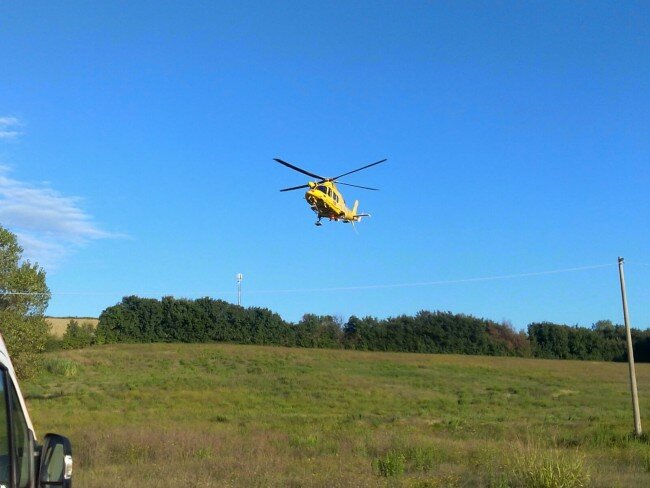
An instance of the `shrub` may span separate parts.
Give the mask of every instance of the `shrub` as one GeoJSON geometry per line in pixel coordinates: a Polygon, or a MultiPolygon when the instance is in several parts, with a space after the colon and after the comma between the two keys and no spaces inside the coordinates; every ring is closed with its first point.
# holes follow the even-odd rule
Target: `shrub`
{"type": "Polygon", "coordinates": [[[80,325],[76,320],[71,319],[67,326],[66,331],[63,336],[61,342],[61,348],[66,349],[77,349],[87,347],[95,343],[95,331],[91,323],[85,322],[80,325]]]}
{"type": "Polygon", "coordinates": [[[4,310],[0,310],[0,328],[12,360],[13,365],[19,378],[28,378],[34,375],[41,367],[41,358],[39,354],[45,350],[49,327],[42,316],[21,317],[11,312],[4,310]]]}
{"type": "Polygon", "coordinates": [[[62,349],[62,340],[50,333],[47,336],[45,346],[45,352],[53,352],[58,351],[62,349]]]}

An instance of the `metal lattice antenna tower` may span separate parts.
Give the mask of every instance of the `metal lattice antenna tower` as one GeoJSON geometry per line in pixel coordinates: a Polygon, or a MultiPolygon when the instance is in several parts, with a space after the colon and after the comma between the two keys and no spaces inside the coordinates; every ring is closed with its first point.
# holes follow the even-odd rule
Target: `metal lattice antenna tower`
{"type": "Polygon", "coordinates": [[[238,299],[238,305],[241,306],[241,283],[243,279],[243,275],[242,273],[238,273],[236,276],[237,283],[238,299]]]}

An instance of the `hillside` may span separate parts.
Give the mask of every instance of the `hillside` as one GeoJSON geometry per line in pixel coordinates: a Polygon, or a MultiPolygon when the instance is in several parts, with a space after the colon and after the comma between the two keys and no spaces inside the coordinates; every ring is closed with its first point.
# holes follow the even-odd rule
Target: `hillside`
{"type": "MultiPolygon", "coordinates": [[[[106,480],[121,487],[200,486],[413,486],[531,486],[534,475],[570,479],[600,487],[650,487],[650,444],[629,437],[632,427],[626,364],[471,356],[386,353],[216,344],[123,344],[46,354],[47,371],[23,385],[38,434],[53,430],[71,437],[75,451],[76,485],[90,488],[106,486],[106,480]]],[[[640,363],[637,370],[643,416],[650,404],[650,365],[640,363]]]]}
{"type": "Polygon", "coordinates": [[[58,338],[62,337],[66,330],[66,328],[70,321],[72,319],[76,320],[80,325],[84,323],[89,323],[96,327],[98,323],[98,318],[86,317],[46,317],[45,319],[47,323],[51,326],[51,334],[58,338]]]}

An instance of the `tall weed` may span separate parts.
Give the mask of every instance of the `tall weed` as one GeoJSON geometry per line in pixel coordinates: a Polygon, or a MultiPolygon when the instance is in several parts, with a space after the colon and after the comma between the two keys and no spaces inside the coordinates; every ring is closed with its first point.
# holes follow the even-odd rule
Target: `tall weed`
{"type": "Polygon", "coordinates": [[[497,485],[512,488],[582,488],[590,486],[591,477],[583,456],[577,453],[569,453],[565,451],[547,451],[533,447],[526,447],[511,458],[505,468],[504,476],[497,485]]]}
{"type": "Polygon", "coordinates": [[[405,469],[406,459],[404,455],[399,451],[391,450],[383,456],[373,460],[373,469],[376,474],[383,477],[395,477],[403,474],[405,469]]]}
{"type": "Polygon", "coordinates": [[[63,376],[67,378],[76,376],[78,373],[78,367],[77,363],[71,360],[62,358],[48,358],[44,360],[44,366],[45,370],[54,375],[63,376]]]}

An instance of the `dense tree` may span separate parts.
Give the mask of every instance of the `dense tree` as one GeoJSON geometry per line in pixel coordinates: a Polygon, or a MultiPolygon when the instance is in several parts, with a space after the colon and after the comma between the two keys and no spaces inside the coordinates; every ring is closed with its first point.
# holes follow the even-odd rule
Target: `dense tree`
{"type": "MultiPolygon", "coordinates": [[[[548,323],[549,322],[530,324],[528,328],[529,337],[534,357],[557,359],[573,359],[615,361],[627,361],[627,355],[625,328],[620,325],[615,325],[610,321],[598,321],[590,328],[548,323]]],[[[650,362],[650,330],[641,331],[633,328],[631,332],[636,361],[650,362]]]]}
{"type": "Polygon", "coordinates": [[[12,358],[17,374],[23,377],[29,376],[38,368],[38,353],[44,351],[47,339],[48,326],[43,317],[50,298],[50,292],[47,286],[45,271],[37,264],[33,264],[22,258],[23,249],[18,243],[14,234],[0,226],[0,329],[12,358]]]}
{"type": "MultiPolygon", "coordinates": [[[[363,350],[538,357],[560,359],[622,360],[625,355],[625,342],[624,329],[606,321],[599,322],[588,328],[548,323],[529,324],[527,335],[524,331],[516,332],[509,323],[499,323],[466,315],[441,312],[420,311],[414,316],[403,315],[382,320],[371,317],[358,318],[352,315],[345,324],[341,319],[327,315],[305,314],[297,324],[287,323],[278,315],[267,309],[255,307],[247,308],[206,297],[194,300],[165,297],[161,300],[145,299],[133,296],[124,298],[121,303],[108,308],[101,314],[96,338],[97,342],[200,342],[215,341],[248,344],[266,344],[318,348],[346,348],[363,350]]],[[[632,334],[638,360],[650,360],[650,332],[634,330],[632,334]]]]}
{"type": "Polygon", "coordinates": [[[343,343],[345,347],[362,350],[373,350],[375,345],[378,341],[379,325],[379,321],[375,318],[367,316],[361,319],[355,316],[351,316],[343,328],[343,343]]]}
{"type": "Polygon", "coordinates": [[[534,355],[537,357],[551,359],[569,359],[569,326],[554,324],[547,322],[542,323],[533,323],[528,326],[528,333],[534,355]]]}
{"type": "Polygon", "coordinates": [[[516,332],[511,323],[505,321],[500,324],[488,321],[487,326],[487,331],[491,338],[491,342],[494,344],[495,350],[504,355],[511,355],[528,357],[532,355],[530,343],[527,334],[523,331],[516,332]]]}
{"type": "Polygon", "coordinates": [[[634,349],[635,361],[642,362],[650,362],[650,330],[643,330],[645,331],[640,331],[633,337],[634,343],[634,349]]]}
{"type": "Polygon", "coordinates": [[[332,316],[320,316],[312,314],[305,314],[299,323],[295,325],[296,345],[302,347],[327,348],[337,348],[342,346],[343,333],[340,321],[332,316]]]}

